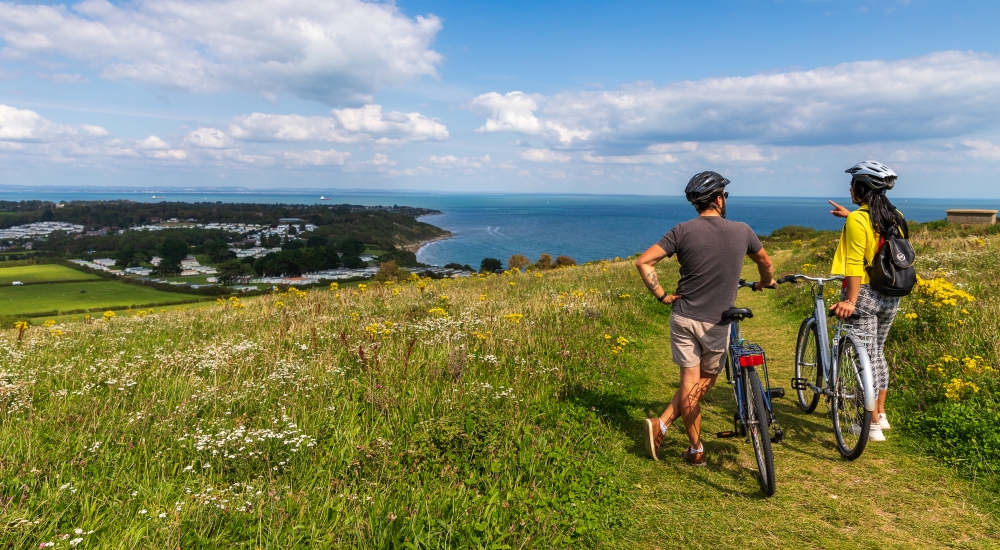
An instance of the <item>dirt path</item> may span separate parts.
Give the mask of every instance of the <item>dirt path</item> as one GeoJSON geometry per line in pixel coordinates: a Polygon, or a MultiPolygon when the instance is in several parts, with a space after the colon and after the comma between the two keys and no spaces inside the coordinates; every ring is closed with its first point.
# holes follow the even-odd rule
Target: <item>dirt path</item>
{"type": "Polygon", "coordinates": [[[782,316],[767,304],[768,296],[741,291],[736,304],[754,309],[756,317],[743,323],[744,338],[760,343],[768,353],[772,385],[786,387],[789,396],[775,401],[778,417],[785,430],[785,441],[774,448],[778,487],[776,495],[766,499],[759,490],[752,447],[742,439],[716,439],[715,432],[732,428],[733,394],[723,377],[705,399],[703,433],[709,464],[704,469],[687,466],[680,457],[688,442],[679,425],[671,428],[661,450],[661,462],[655,462],[644,456],[641,418],[658,415],[677,388],[677,369],[670,360],[666,315],[660,321],[661,350],[647,350],[651,383],[642,405],[630,411],[635,429],[630,435],[635,442],[623,464],[623,470],[640,481],[633,489],[638,526],[619,546],[635,548],[1000,548],[999,522],[982,508],[987,497],[973,484],[956,476],[951,470],[915,453],[900,436],[888,430],[886,443],[870,443],[861,458],[851,463],[840,458],[836,449],[831,425],[823,403],[810,416],[799,411],[789,387],[797,323],[782,316]]]}

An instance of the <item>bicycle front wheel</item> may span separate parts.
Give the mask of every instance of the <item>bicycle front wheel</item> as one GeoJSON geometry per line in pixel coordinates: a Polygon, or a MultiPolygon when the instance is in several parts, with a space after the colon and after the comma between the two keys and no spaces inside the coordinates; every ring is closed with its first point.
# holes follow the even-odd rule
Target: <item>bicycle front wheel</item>
{"type": "Polygon", "coordinates": [[[846,459],[853,460],[861,456],[868,440],[872,416],[872,412],[865,409],[865,397],[861,371],[862,367],[859,350],[865,348],[847,335],[839,345],[835,389],[835,396],[832,400],[832,412],[835,436],[839,452],[846,459]]]}
{"type": "Polygon", "coordinates": [[[750,439],[754,449],[759,473],[759,480],[762,491],[769,497],[776,492],[776,484],[773,457],[769,432],[769,415],[764,402],[762,385],[755,369],[746,367],[743,372],[747,400],[747,434],[750,439]]]}
{"type": "MultiPolygon", "coordinates": [[[[818,333],[815,318],[809,317],[802,322],[799,330],[795,354],[795,377],[814,383],[819,388],[823,388],[818,333]]],[[[807,413],[812,413],[818,405],[820,394],[810,389],[797,389],[798,404],[801,409],[807,413]]]]}

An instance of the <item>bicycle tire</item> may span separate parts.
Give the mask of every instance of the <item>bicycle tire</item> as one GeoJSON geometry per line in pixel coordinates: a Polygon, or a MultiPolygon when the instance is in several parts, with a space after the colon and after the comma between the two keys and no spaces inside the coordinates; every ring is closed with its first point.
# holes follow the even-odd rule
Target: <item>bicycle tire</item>
{"type": "Polygon", "coordinates": [[[835,436],[838,450],[843,457],[849,460],[854,460],[861,456],[868,440],[872,416],[872,412],[864,408],[865,399],[864,388],[859,370],[861,367],[857,350],[864,348],[849,336],[845,336],[838,347],[838,359],[835,377],[834,397],[831,404],[835,436]],[[852,426],[858,426],[857,430],[852,430],[852,426]]]}
{"type": "MultiPolygon", "coordinates": [[[[812,316],[803,320],[798,335],[795,353],[795,378],[815,381],[816,387],[823,388],[823,380],[819,347],[819,336],[815,320],[812,316]],[[807,362],[808,355],[812,355],[812,365],[807,362]]],[[[806,413],[813,413],[819,402],[820,394],[810,390],[797,389],[798,405],[806,413]]]]}
{"type": "Polygon", "coordinates": [[[762,491],[768,496],[772,496],[776,490],[776,485],[773,456],[769,431],[769,415],[764,403],[763,394],[763,388],[755,368],[747,368],[743,370],[747,399],[747,434],[753,446],[759,473],[759,481],[762,491]]]}

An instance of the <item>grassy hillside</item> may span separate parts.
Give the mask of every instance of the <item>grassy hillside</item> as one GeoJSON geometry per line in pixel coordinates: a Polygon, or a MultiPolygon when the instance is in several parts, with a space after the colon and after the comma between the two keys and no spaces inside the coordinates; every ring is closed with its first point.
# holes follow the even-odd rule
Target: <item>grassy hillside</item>
{"type": "MultiPolygon", "coordinates": [[[[73,283],[48,284],[0,287],[0,312],[5,316],[34,316],[56,311],[65,312],[98,308],[115,308],[133,306],[172,304],[197,300],[195,296],[157,290],[141,286],[98,279],[94,281],[81,281],[73,283]]],[[[79,275],[88,276],[84,272],[79,275]]]]}
{"type": "Polygon", "coordinates": [[[92,280],[101,280],[98,276],[86,273],[60,265],[52,264],[40,264],[0,268],[0,287],[10,285],[15,281],[19,281],[25,284],[42,283],[51,283],[92,280]]]}
{"type": "MultiPolygon", "coordinates": [[[[621,261],[535,274],[506,275],[459,281],[424,281],[227,300],[207,310],[118,316],[110,320],[0,332],[0,495],[5,521],[0,526],[0,545],[37,548],[41,543],[116,548],[149,547],[565,547],[902,547],[932,544],[989,548],[999,534],[990,495],[897,436],[852,464],[838,459],[826,418],[800,416],[786,399],[778,408],[789,439],[777,448],[779,490],[773,499],[761,499],[751,470],[752,449],[742,441],[706,439],[709,468],[692,470],[679,463],[684,440],[673,428],[664,449],[667,460],[653,463],[642,454],[640,420],[662,408],[676,384],[676,369],[669,363],[668,310],[645,294],[630,262],[621,261]]],[[[768,348],[776,379],[790,378],[790,354],[797,322],[782,304],[791,297],[775,293],[740,297],[760,313],[745,329],[768,348]]],[[[731,392],[721,383],[707,403],[705,432],[727,429],[732,415],[731,392]]],[[[676,277],[675,262],[660,270],[667,284],[676,277]]]]}

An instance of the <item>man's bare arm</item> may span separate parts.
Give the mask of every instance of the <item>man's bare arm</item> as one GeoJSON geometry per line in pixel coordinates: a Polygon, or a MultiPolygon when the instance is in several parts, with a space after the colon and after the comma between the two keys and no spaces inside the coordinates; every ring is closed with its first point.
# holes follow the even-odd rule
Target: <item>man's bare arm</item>
{"type": "Polygon", "coordinates": [[[760,290],[763,288],[773,288],[777,286],[773,279],[774,271],[773,264],[765,250],[762,247],[758,252],[749,254],[748,255],[757,265],[760,278],[756,290],[760,290]]]}
{"type": "Polygon", "coordinates": [[[666,253],[659,245],[653,245],[648,249],[637,259],[635,264],[645,285],[653,294],[658,299],[662,298],[663,303],[670,304],[680,297],[677,293],[669,294],[661,287],[655,267],[658,262],[667,257],[666,253]]]}

